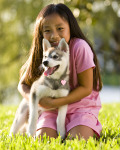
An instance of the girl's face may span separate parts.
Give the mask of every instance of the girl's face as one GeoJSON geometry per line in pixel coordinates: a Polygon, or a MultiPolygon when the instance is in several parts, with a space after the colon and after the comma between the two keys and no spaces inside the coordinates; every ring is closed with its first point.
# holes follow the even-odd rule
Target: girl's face
{"type": "Polygon", "coordinates": [[[64,38],[65,39],[67,43],[69,43],[70,37],[70,28],[68,22],[63,18],[61,18],[58,14],[54,13],[55,14],[52,14],[48,16],[43,19],[43,27],[42,31],[43,33],[43,37],[49,41],[53,47],[58,46],[59,42],[62,39],[60,38],[64,38]]]}

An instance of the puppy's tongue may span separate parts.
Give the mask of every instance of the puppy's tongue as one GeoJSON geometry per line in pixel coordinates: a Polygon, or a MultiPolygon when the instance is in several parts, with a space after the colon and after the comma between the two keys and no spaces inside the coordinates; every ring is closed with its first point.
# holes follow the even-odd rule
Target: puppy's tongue
{"type": "Polygon", "coordinates": [[[48,68],[44,73],[45,76],[51,75],[54,71],[56,68],[57,67],[52,67],[54,68],[48,68]]]}

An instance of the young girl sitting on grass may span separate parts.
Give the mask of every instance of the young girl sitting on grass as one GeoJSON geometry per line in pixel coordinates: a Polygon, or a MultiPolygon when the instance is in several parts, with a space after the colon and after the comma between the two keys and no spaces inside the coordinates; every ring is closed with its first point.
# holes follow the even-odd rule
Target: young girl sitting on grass
{"type": "Polygon", "coordinates": [[[78,136],[79,140],[81,137],[87,140],[91,135],[91,137],[95,136],[99,137],[102,129],[100,122],[98,120],[98,116],[101,105],[99,94],[99,92],[102,88],[102,84],[100,74],[99,67],[96,55],[91,45],[87,39],[82,32],[77,22],[70,9],[65,5],[60,3],[58,4],[51,4],[42,9],[38,15],[36,22],[34,36],[32,45],[30,55],[24,66],[20,69],[24,72],[19,83],[18,89],[22,96],[28,100],[29,100],[30,89],[33,82],[38,78],[39,78],[42,72],[39,67],[42,62],[43,54],[42,42],[43,38],[47,39],[53,47],[57,46],[62,37],[64,38],[69,45],[70,55],[70,82],[69,80],[71,90],[69,96],[55,99],[46,97],[40,101],[39,105],[45,108],[55,108],[55,110],[43,112],[41,116],[39,116],[37,127],[36,136],[42,136],[45,132],[47,136],[57,138],[58,136],[56,129],[57,108],[63,105],[68,104],[68,108],[66,118],[66,135],[70,135],[71,138],[78,136]]]}

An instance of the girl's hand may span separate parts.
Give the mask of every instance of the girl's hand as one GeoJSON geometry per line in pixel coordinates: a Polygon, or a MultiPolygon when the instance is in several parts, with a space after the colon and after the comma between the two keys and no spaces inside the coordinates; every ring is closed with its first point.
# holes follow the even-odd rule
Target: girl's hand
{"type": "Polygon", "coordinates": [[[44,108],[49,109],[54,108],[53,103],[53,99],[49,97],[45,97],[45,98],[40,99],[39,104],[39,106],[44,108]]]}

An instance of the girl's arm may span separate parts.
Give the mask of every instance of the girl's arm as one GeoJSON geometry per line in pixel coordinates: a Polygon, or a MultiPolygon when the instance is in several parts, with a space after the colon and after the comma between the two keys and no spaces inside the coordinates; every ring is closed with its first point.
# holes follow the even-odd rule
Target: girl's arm
{"type": "Polygon", "coordinates": [[[23,97],[28,100],[29,100],[30,90],[30,86],[28,86],[28,85],[24,83],[25,73],[24,74],[20,80],[18,86],[18,90],[23,97]]]}
{"type": "Polygon", "coordinates": [[[48,108],[57,108],[63,105],[74,103],[87,96],[92,92],[93,86],[93,68],[89,68],[91,69],[86,70],[83,72],[79,74],[78,75],[78,79],[79,87],[78,87],[72,91],[71,91],[69,95],[65,97],[55,99],[47,98],[41,99],[41,100],[39,104],[43,107],[48,108]]]}

